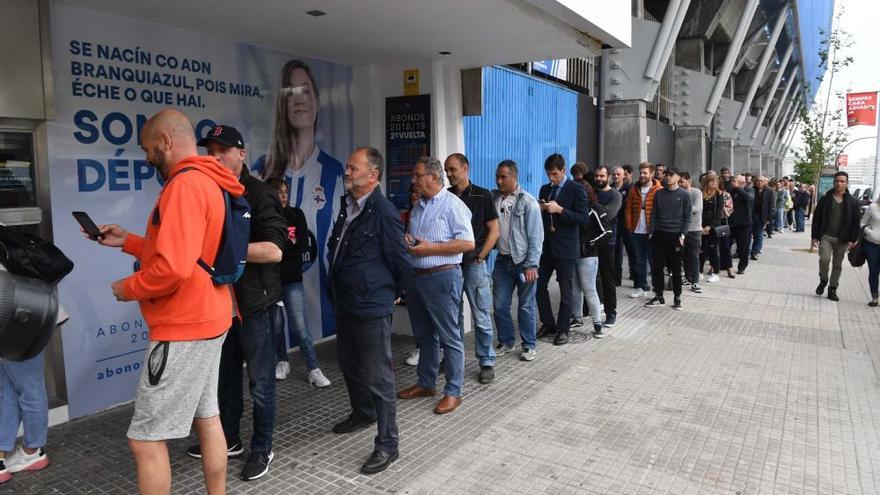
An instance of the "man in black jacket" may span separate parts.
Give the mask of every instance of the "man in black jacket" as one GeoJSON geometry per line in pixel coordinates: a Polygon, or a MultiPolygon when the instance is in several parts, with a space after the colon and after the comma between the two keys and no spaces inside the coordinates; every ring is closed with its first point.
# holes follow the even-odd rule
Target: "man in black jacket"
{"type": "Polygon", "coordinates": [[[542,186],[539,193],[539,199],[544,229],[544,241],[539,266],[537,301],[542,328],[538,335],[540,337],[555,333],[554,345],[565,345],[569,339],[570,319],[572,312],[572,300],[575,271],[575,263],[580,254],[579,225],[586,223],[588,219],[589,207],[587,195],[583,187],[571,180],[566,180],[566,169],[564,157],[558,153],[548,156],[544,167],[550,183],[542,186]],[[560,289],[560,302],[558,316],[554,319],[548,289],[549,279],[555,270],[560,289]]]}
{"type": "MultiPolygon", "coordinates": [[[[752,214],[752,243],[750,257],[751,260],[758,260],[758,254],[762,251],[764,231],[771,219],[775,208],[775,203],[774,196],[771,190],[767,187],[768,179],[763,176],[756,176],[755,181],[754,196],[752,214]]],[[[746,253],[740,252],[740,258],[744,257],[746,253]]]]}
{"type": "Polygon", "coordinates": [[[812,248],[819,247],[819,272],[820,282],[815,291],[817,295],[822,295],[828,285],[828,300],[839,301],[836,293],[842,269],[842,264],[845,252],[850,249],[859,236],[861,213],[859,201],[848,192],[848,173],[840,171],[835,174],[833,187],[820,198],[816,207],[811,232],[812,248]],[[829,264],[834,258],[829,280],[829,264]]]}
{"type": "MultiPolygon", "coordinates": [[[[217,125],[197,144],[206,148],[208,153],[239,177],[246,190],[245,197],[251,208],[251,228],[246,267],[241,277],[234,285],[238,311],[222,348],[218,392],[221,422],[227,442],[229,457],[240,455],[244,450],[240,437],[240,422],[243,411],[242,383],[243,375],[242,362],[247,363],[248,382],[253,402],[253,432],[249,457],[240,476],[245,482],[265,476],[274,457],[272,446],[275,412],[275,352],[273,323],[280,308],[275,304],[281,300],[281,287],[278,263],[281,259],[287,233],[286,224],[277,195],[271,187],[251,175],[244,163],[246,152],[243,140],[239,132],[231,126],[217,125]]],[[[201,458],[200,446],[196,445],[186,451],[193,458],[201,458]]]]}
{"type": "Polygon", "coordinates": [[[731,229],[731,234],[735,241],[739,257],[737,274],[744,274],[749,262],[748,256],[752,233],[754,192],[753,188],[747,188],[745,179],[743,175],[737,175],[731,182],[727,191],[730,195],[733,203],[733,211],[730,216],[728,222],[731,229]]]}
{"type": "Polygon", "coordinates": [[[378,186],[384,167],[382,155],[375,148],[359,148],[348,158],[344,180],[347,193],[342,199],[340,212],[328,244],[330,259],[330,294],[335,310],[337,325],[337,344],[339,365],[344,377],[352,410],[347,418],[333,427],[333,432],[340,434],[355,432],[378,421],[378,435],[374,438],[374,452],[360,469],[363,474],[373,474],[385,470],[398,456],[398,429],[396,421],[395,387],[390,338],[391,324],[395,298],[401,293],[412,272],[410,257],[404,245],[404,231],[396,208],[382,194],[378,186]]]}

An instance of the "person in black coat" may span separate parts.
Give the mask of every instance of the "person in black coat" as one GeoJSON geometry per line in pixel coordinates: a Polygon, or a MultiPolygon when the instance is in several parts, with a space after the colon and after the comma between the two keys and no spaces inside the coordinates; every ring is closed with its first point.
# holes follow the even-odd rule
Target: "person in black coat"
{"type": "Polygon", "coordinates": [[[579,226],[587,222],[589,209],[588,198],[583,187],[566,178],[566,170],[565,159],[559,154],[553,154],[546,159],[544,169],[551,182],[542,186],[539,193],[539,199],[544,229],[544,240],[542,253],[539,264],[539,274],[537,292],[537,303],[542,327],[538,335],[539,338],[555,332],[554,345],[563,345],[568,342],[576,261],[580,254],[579,226]],[[555,270],[560,288],[560,302],[558,315],[554,318],[551,306],[548,288],[549,280],[555,270]]]}
{"type": "Polygon", "coordinates": [[[731,230],[731,234],[736,244],[739,260],[736,274],[743,274],[748,266],[749,260],[749,247],[752,235],[754,193],[754,189],[746,187],[745,176],[737,175],[731,182],[727,190],[731,197],[733,204],[733,210],[728,220],[731,230]]]}
{"type": "Polygon", "coordinates": [[[340,212],[328,244],[330,260],[330,297],[336,313],[338,360],[348,390],[352,411],[348,417],[333,427],[333,432],[340,434],[355,432],[378,422],[378,434],[375,438],[373,453],[360,469],[363,474],[373,474],[385,470],[398,456],[398,429],[396,421],[396,401],[390,337],[395,298],[403,291],[412,273],[411,259],[404,245],[404,231],[397,209],[382,193],[378,185],[385,167],[382,155],[375,148],[359,148],[348,158],[344,179],[347,193],[342,199],[340,212]]]}
{"type": "Polygon", "coordinates": [[[860,202],[848,192],[848,173],[839,170],[834,176],[834,186],[819,199],[814,214],[811,233],[811,248],[819,247],[819,272],[820,282],[815,291],[817,295],[822,295],[826,286],[828,286],[828,300],[839,301],[836,293],[842,269],[842,264],[845,252],[853,247],[859,236],[860,230],[861,208],[860,202]],[[833,257],[833,261],[830,277],[828,271],[833,257]]]}
{"type": "MultiPolygon", "coordinates": [[[[758,260],[758,256],[763,248],[763,241],[764,231],[772,218],[775,207],[775,197],[772,189],[768,187],[768,179],[763,176],[756,176],[755,181],[754,196],[752,214],[753,235],[750,256],[750,260],[758,260]]],[[[741,258],[746,254],[740,253],[741,258]]]]}

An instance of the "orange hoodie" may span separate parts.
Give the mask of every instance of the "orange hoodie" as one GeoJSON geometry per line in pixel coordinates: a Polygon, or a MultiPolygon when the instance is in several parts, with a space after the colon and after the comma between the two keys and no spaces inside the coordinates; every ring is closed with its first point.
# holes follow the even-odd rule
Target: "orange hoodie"
{"type": "Polygon", "coordinates": [[[225,216],[225,203],[220,188],[237,197],[244,193],[244,187],[234,175],[210,156],[192,156],[171,167],[168,179],[149,218],[145,238],[129,233],[122,250],[136,257],[141,263],[140,270],[125,280],[124,291],[127,298],[139,301],[142,313],[150,329],[150,339],[160,341],[183,341],[216,338],[229,328],[233,312],[230,287],[214,285],[210,275],[196,263],[201,258],[210,265],[216,257],[221,239],[225,216]],[[159,223],[154,225],[155,207],[159,212],[159,223]],[[180,170],[187,167],[196,169],[179,175],[180,170]]]}

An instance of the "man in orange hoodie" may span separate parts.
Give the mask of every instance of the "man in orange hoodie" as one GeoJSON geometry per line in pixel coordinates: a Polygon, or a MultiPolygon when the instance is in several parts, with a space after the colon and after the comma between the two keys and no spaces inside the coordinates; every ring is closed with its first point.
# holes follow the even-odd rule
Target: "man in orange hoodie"
{"type": "Polygon", "coordinates": [[[629,295],[632,299],[652,294],[648,285],[648,267],[650,256],[649,226],[653,207],[654,194],[662,188],[659,182],[653,179],[655,170],[653,164],[649,162],[642,162],[639,166],[639,181],[633,185],[627,197],[624,213],[625,227],[630,234],[634,255],[635,264],[634,271],[635,276],[634,285],[634,291],[629,295]]]}
{"type": "Polygon", "coordinates": [[[215,285],[210,275],[197,264],[199,258],[212,265],[221,242],[225,213],[223,190],[240,197],[245,189],[233,174],[210,156],[198,156],[194,130],[186,116],[175,110],[163,110],[148,120],[141,132],[141,143],[149,162],[166,181],[148,221],[145,237],[129,233],[118,225],[102,225],[100,244],[120,248],[138,259],[141,268],[132,275],[112,283],[113,294],[120,301],[138,301],[150,331],[150,340],[136,396],[134,413],[127,436],[136,461],[139,491],[144,494],[166,494],[170,492],[171,472],[166,440],[187,437],[193,424],[199,436],[207,494],[225,494],[227,446],[219,418],[217,387],[221,350],[233,311],[230,287],[215,285]]]}

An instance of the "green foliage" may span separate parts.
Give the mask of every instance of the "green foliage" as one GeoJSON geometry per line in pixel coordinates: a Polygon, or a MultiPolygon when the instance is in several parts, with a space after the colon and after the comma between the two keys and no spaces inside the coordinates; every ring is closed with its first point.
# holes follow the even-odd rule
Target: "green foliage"
{"type": "Polygon", "coordinates": [[[840,109],[844,107],[844,98],[842,93],[834,92],[837,102],[837,108],[831,108],[832,85],[835,74],[851,64],[854,60],[844,52],[853,45],[851,36],[839,28],[840,18],[844,9],[840,8],[834,21],[835,29],[830,32],[820,29],[819,33],[822,39],[819,53],[821,74],[817,79],[821,82],[825,75],[829,75],[828,88],[824,105],[815,104],[801,115],[800,131],[803,139],[803,149],[795,152],[795,173],[800,181],[816,185],[821,170],[826,167],[836,167],[836,159],[848,142],[846,123],[843,114],[840,109]]]}

